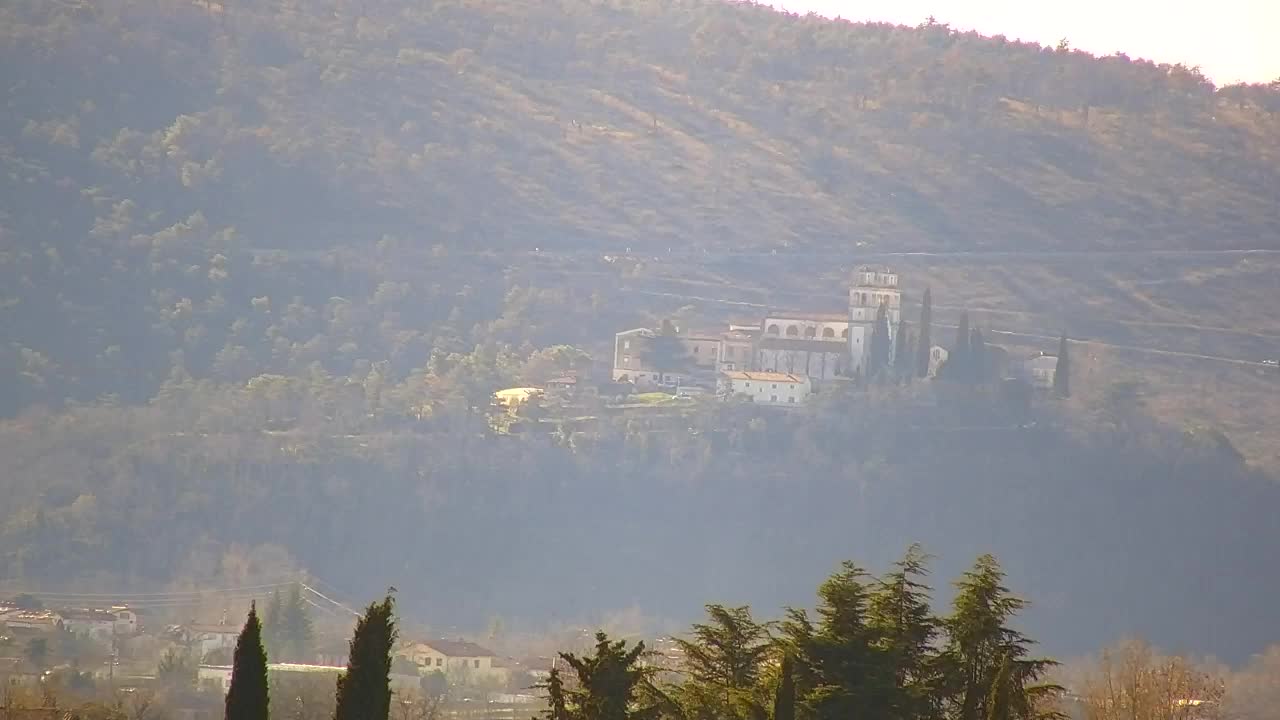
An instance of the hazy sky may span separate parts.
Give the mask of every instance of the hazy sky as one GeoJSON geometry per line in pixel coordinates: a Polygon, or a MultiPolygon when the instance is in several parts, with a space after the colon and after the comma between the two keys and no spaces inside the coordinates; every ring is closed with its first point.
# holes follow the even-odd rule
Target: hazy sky
{"type": "Polygon", "coordinates": [[[1220,85],[1238,81],[1259,82],[1280,79],[1280,0],[768,0],[770,4],[795,12],[811,11],[858,21],[881,21],[914,25],[931,15],[959,30],[976,30],[986,35],[1002,34],[1009,38],[1052,44],[1066,36],[1073,47],[1097,54],[1110,54],[1121,49],[1133,58],[1201,66],[1203,72],[1220,85]]]}

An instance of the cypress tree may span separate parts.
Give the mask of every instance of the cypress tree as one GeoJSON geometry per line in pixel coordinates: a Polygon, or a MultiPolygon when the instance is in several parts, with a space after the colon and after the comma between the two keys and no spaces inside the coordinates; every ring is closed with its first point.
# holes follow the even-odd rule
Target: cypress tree
{"type": "Polygon", "coordinates": [[[916,346],[916,377],[924,378],[928,376],[931,347],[931,329],[932,311],[931,290],[926,288],[923,298],[920,320],[920,328],[916,346]]]}
{"type": "Polygon", "coordinates": [[[1068,341],[1064,334],[1060,341],[1053,385],[1054,392],[1058,397],[1065,398],[1070,397],[1070,364],[1068,352],[1068,341]]]}
{"type": "Polygon", "coordinates": [[[888,365],[891,358],[892,348],[887,307],[883,302],[879,307],[870,342],[869,357],[867,362],[866,375],[869,380],[878,376],[888,365]]]}
{"type": "Polygon", "coordinates": [[[391,695],[390,682],[391,654],[397,634],[394,616],[394,600],[389,593],[381,603],[371,603],[357,623],[350,645],[347,672],[337,680],[335,720],[388,720],[391,695]]]}
{"type": "Polygon", "coordinates": [[[969,341],[968,360],[970,367],[969,380],[975,384],[982,384],[986,382],[988,374],[985,340],[980,329],[974,328],[971,332],[969,341]]]}
{"type": "Polygon", "coordinates": [[[910,350],[909,328],[907,321],[904,319],[899,321],[895,342],[893,358],[895,373],[899,379],[905,381],[910,379],[914,374],[914,359],[911,355],[910,350]]]}
{"type": "Polygon", "coordinates": [[[305,662],[309,660],[314,643],[314,633],[306,602],[302,597],[301,584],[294,584],[287,601],[284,605],[280,621],[280,653],[293,662],[305,662]]]}
{"type": "Polygon", "coordinates": [[[945,371],[944,378],[950,380],[964,382],[971,378],[972,368],[970,353],[970,331],[968,314],[965,310],[961,315],[957,329],[955,342],[949,352],[948,358],[944,366],[945,371]]]}
{"type": "Polygon", "coordinates": [[[774,698],[774,707],[773,720],[795,720],[795,687],[793,673],[793,662],[789,653],[783,656],[780,671],[780,682],[774,698]]]}
{"type": "Polygon", "coordinates": [[[269,703],[267,665],[267,658],[262,642],[262,627],[256,614],[256,605],[252,603],[247,620],[239,636],[235,650],[230,688],[225,699],[225,720],[267,720],[269,715],[269,703]]]}

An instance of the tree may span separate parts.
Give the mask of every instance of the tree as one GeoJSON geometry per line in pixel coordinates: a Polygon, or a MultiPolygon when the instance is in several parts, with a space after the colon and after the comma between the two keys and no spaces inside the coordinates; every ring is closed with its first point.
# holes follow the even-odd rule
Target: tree
{"type": "Polygon", "coordinates": [[[302,595],[301,583],[295,583],[284,606],[280,621],[283,657],[287,660],[297,662],[305,662],[309,660],[314,646],[314,633],[309,611],[309,607],[302,595]]]}
{"type": "Polygon", "coordinates": [[[970,340],[971,336],[968,313],[964,311],[961,315],[957,329],[955,341],[943,366],[939,371],[939,377],[949,380],[964,382],[968,380],[971,376],[970,340]]]}
{"type": "Polygon", "coordinates": [[[264,645],[272,654],[283,655],[282,650],[284,645],[283,628],[284,605],[279,590],[274,590],[268,603],[263,623],[263,633],[264,645]]]}
{"type": "Polygon", "coordinates": [[[795,720],[795,687],[793,673],[793,661],[790,655],[786,653],[781,662],[779,683],[774,700],[773,720],[795,720]]]}
{"type": "Polygon", "coordinates": [[[768,624],[754,621],[747,606],[731,608],[713,604],[705,606],[711,622],[693,624],[692,639],[679,639],[675,642],[684,652],[684,669],[690,679],[680,689],[679,698],[691,717],[739,718],[755,717],[763,714],[763,702],[754,695],[765,662],[772,650],[768,624]]]}
{"type": "Polygon", "coordinates": [[[649,708],[635,708],[638,692],[648,681],[654,671],[638,663],[645,651],[644,643],[640,642],[628,650],[623,639],[612,643],[604,632],[597,632],[594,655],[580,657],[572,653],[560,653],[560,657],[572,668],[577,677],[576,687],[569,691],[566,705],[571,716],[585,720],[628,720],[649,716],[649,708]]]}
{"type": "MultiPolygon", "coordinates": [[[[1222,716],[1222,703],[1224,699],[1224,680],[1213,673],[1197,667],[1185,658],[1176,656],[1162,656],[1145,642],[1135,639],[1105,650],[1085,668],[1080,685],[1080,701],[1086,720],[1216,720],[1222,716]]],[[[1241,717],[1255,717],[1244,713],[1241,717]]]]}
{"type": "Polygon", "coordinates": [[[1054,394],[1061,398],[1070,398],[1070,365],[1068,341],[1064,334],[1060,340],[1058,354],[1053,383],[1054,394]]]}
{"type": "Polygon", "coordinates": [[[574,716],[569,712],[563,679],[558,668],[552,667],[547,681],[540,686],[548,691],[548,708],[543,714],[544,720],[574,720],[574,716]]]}
{"type": "Polygon", "coordinates": [[[909,381],[914,375],[914,368],[915,358],[911,357],[908,322],[904,319],[899,321],[895,339],[893,362],[896,376],[902,381],[909,381]]]}
{"type": "Polygon", "coordinates": [[[394,599],[389,593],[381,603],[371,603],[357,623],[350,645],[347,672],[337,680],[335,720],[388,720],[391,695],[390,683],[391,653],[397,634],[394,612],[394,599]]]}
{"type": "Polygon", "coordinates": [[[985,339],[980,329],[975,328],[971,330],[967,359],[969,367],[968,381],[974,384],[984,384],[988,378],[987,355],[985,339]]]}
{"type": "Polygon", "coordinates": [[[916,345],[915,371],[918,378],[924,378],[928,377],[932,339],[931,341],[932,310],[931,289],[926,288],[923,298],[920,317],[920,327],[916,345]]]}
{"type": "Polygon", "coordinates": [[[892,351],[892,343],[890,326],[886,304],[882,303],[878,309],[875,324],[872,331],[866,370],[867,380],[875,379],[889,364],[892,351]]]}
{"type": "Polygon", "coordinates": [[[267,658],[262,641],[262,627],[256,613],[256,604],[252,604],[246,622],[237,641],[233,662],[232,676],[229,690],[225,699],[225,720],[269,720],[269,703],[267,658]]]}
{"type": "Polygon", "coordinates": [[[956,584],[957,589],[951,614],[943,623],[948,638],[940,661],[944,662],[946,703],[954,720],[987,720],[993,697],[1007,699],[1011,719],[1020,720],[1056,716],[1040,712],[1037,706],[1062,691],[1057,685],[1036,683],[1056,662],[1028,657],[1031,641],[1007,623],[1027,605],[1025,601],[1010,594],[1003,584],[1004,574],[995,558],[989,554],[981,556],[956,584]],[[1009,662],[1007,689],[993,695],[993,689],[1000,681],[1001,663],[1009,662]]]}
{"type": "Polygon", "coordinates": [[[923,720],[940,717],[940,706],[937,699],[938,682],[937,659],[933,647],[939,624],[932,614],[930,603],[930,587],[923,582],[928,573],[926,565],[928,557],[918,545],[912,545],[889,573],[880,578],[870,595],[867,621],[873,644],[889,673],[885,702],[886,718],[894,720],[923,720]]]}
{"type": "Polygon", "coordinates": [[[25,655],[28,662],[37,668],[43,668],[48,657],[49,652],[47,639],[37,637],[29,640],[25,649],[25,655]]]}
{"type": "Polygon", "coordinates": [[[883,710],[875,689],[880,684],[868,625],[869,577],[865,570],[846,560],[839,570],[819,586],[818,621],[816,628],[802,609],[789,611],[789,618],[783,625],[787,648],[795,654],[798,673],[803,680],[802,707],[817,720],[848,718],[883,710]]]}
{"type": "Polygon", "coordinates": [[[664,381],[668,373],[679,373],[687,370],[691,362],[687,350],[674,325],[670,320],[664,320],[661,331],[648,338],[644,345],[643,354],[646,362],[659,373],[660,382],[664,381]]]}
{"type": "Polygon", "coordinates": [[[160,685],[170,688],[186,688],[193,687],[197,682],[198,669],[194,659],[189,651],[178,648],[169,648],[161,659],[157,667],[156,678],[160,685]]]}

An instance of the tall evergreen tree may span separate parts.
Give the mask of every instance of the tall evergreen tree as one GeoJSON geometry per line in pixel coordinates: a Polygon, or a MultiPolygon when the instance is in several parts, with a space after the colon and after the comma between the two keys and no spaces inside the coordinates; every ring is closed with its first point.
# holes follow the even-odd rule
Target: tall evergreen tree
{"type": "Polygon", "coordinates": [[[914,375],[914,369],[915,360],[910,351],[910,335],[908,322],[903,319],[899,321],[895,339],[893,358],[893,363],[896,377],[901,381],[909,381],[914,375]]]}
{"type": "Polygon", "coordinates": [[[930,609],[930,587],[923,582],[927,575],[927,557],[918,545],[912,545],[889,573],[883,576],[871,593],[868,609],[868,625],[874,645],[889,673],[884,716],[885,720],[927,720],[940,717],[941,708],[937,698],[938,682],[938,664],[933,644],[939,626],[930,609]]]}
{"type": "Polygon", "coordinates": [[[280,643],[282,656],[291,662],[310,662],[314,644],[314,632],[308,606],[302,594],[301,583],[296,583],[292,586],[289,596],[284,604],[280,620],[280,643]]]}
{"type": "Polygon", "coordinates": [[[542,717],[546,720],[575,720],[568,708],[567,699],[563,678],[558,668],[552,668],[547,681],[541,686],[547,690],[548,694],[547,702],[548,706],[542,717]]]}
{"type": "Polygon", "coordinates": [[[567,707],[571,716],[587,720],[630,720],[649,716],[651,708],[636,708],[636,701],[640,691],[652,675],[653,670],[638,663],[645,651],[644,643],[640,642],[628,651],[625,641],[611,642],[605,633],[597,632],[594,655],[580,657],[571,653],[560,653],[560,657],[573,669],[577,677],[576,687],[569,691],[567,707]]]}
{"type": "Polygon", "coordinates": [[[796,697],[793,673],[793,661],[790,654],[784,654],[781,662],[779,683],[774,699],[773,720],[795,720],[795,707],[796,697]]]}
{"type": "Polygon", "coordinates": [[[966,382],[971,378],[972,366],[970,359],[970,329],[968,313],[965,311],[961,313],[954,344],[949,350],[948,358],[939,373],[940,377],[951,381],[966,382]]]}
{"type": "Polygon", "coordinates": [[[1008,653],[1002,656],[996,676],[990,690],[987,706],[987,712],[985,720],[1015,720],[1012,711],[1011,703],[1012,685],[1012,666],[1008,653]]]}
{"type": "Polygon", "coordinates": [[[932,340],[931,335],[932,311],[931,289],[926,288],[923,298],[920,319],[920,327],[916,344],[916,376],[923,379],[928,376],[932,340]]]}
{"type": "Polygon", "coordinates": [[[968,352],[969,381],[974,384],[982,384],[987,381],[989,373],[985,339],[980,329],[975,328],[971,330],[968,352]]]}
{"type": "Polygon", "coordinates": [[[1053,388],[1056,395],[1062,398],[1070,397],[1070,365],[1068,341],[1064,334],[1060,340],[1058,355],[1054,377],[1053,388]]]}
{"type": "Polygon", "coordinates": [[[262,622],[262,632],[264,645],[271,654],[278,657],[283,656],[282,649],[284,644],[283,635],[283,629],[284,605],[278,588],[272,594],[268,602],[266,612],[262,622]]]}
{"type": "Polygon", "coordinates": [[[391,695],[390,682],[391,654],[397,634],[394,612],[394,599],[389,593],[381,603],[371,603],[357,623],[350,645],[347,672],[337,680],[335,720],[388,720],[391,695]]]}
{"type": "Polygon", "coordinates": [[[867,361],[866,376],[868,380],[872,380],[881,374],[889,364],[892,352],[892,340],[887,307],[883,302],[878,309],[875,324],[872,331],[867,361]]]}
{"type": "Polygon", "coordinates": [[[881,683],[868,628],[869,576],[863,569],[846,561],[842,567],[819,587],[818,623],[815,628],[804,611],[789,611],[790,618],[783,625],[787,645],[796,655],[797,673],[804,678],[804,691],[801,704],[815,720],[837,720],[882,712],[878,690],[881,683]]]}
{"type": "Polygon", "coordinates": [[[235,650],[230,687],[225,699],[225,720],[269,720],[269,703],[267,658],[262,641],[262,627],[256,613],[256,604],[252,604],[246,622],[239,636],[235,650]]]}
{"type": "Polygon", "coordinates": [[[692,638],[676,640],[684,655],[684,670],[690,679],[680,689],[678,696],[688,715],[694,717],[739,718],[757,717],[764,714],[767,700],[755,697],[761,673],[772,648],[768,623],[758,623],[752,618],[749,607],[728,608],[715,604],[706,606],[710,621],[693,625],[692,638]]]}
{"type": "Polygon", "coordinates": [[[1007,659],[1009,666],[1007,701],[1016,720],[1029,720],[1035,717],[1036,702],[1060,691],[1058,686],[1036,683],[1055,663],[1049,660],[1028,657],[1032,641],[1008,625],[1013,617],[1027,605],[1025,601],[1010,594],[1003,584],[1004,575],[993,555],[982,555],[957,583],[952,613],[944,622],[947,640],[942,659],[946,668],[946,690],[950,716],[956,720],[985,720],[990,713],[992,697],[1003,697],[992,690],[998,683],[1002,663],[1007,659]]]}

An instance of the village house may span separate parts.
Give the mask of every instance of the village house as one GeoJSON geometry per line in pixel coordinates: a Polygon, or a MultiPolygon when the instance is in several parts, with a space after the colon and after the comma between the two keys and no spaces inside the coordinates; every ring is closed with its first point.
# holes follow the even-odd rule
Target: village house
{"type": "Polygon", "coordinates": [[[1057,369],[1058,357],[1040,352],[1025,360],[1022,364],[1022,377],[1035,388],[1041,390],[1049,390],[1053,388],[1057,369]]]}
{"type": "Polygon", "coordinates": [[[53,612],[41,610],[12,610],[0,616],[0,620],[9,630],[36,633],[51,632],[63,628],[63,622],[60,615],[53,612]]]}
{"type": "Polygon", "coordinates": [[[211,625],[196,624],[185,627],[184,631],[189,642],[197,649],[199,656],[203,657],[215,650],[234,650],[241,628],[236,626],[225,624],[211,625]]]}
{"type": "Polygon", "coordinates": [[[927,373],[930,378],[936,377],[939,370],[949,357],[949,351],[941,346],[935,345],[930,348],[927,373]]]}
{"type": "Polygon", "coordinates": [[[747,397],[753,402],[766,405],[793,406],[805,403],[811,394],[811,382],[807,376],[782,373],[750,371],[728,371],[723,374],[721,392],[726,395],[747,397]]]}
{"type": "Polygon", "coordinates": [[[461,640],[439,640],[407,642],[397,650],[395,656],[409,661],[418,666],[420,674],[425,675],[437,671],[442,672],[451,684],[469,686],[492,684],[505,685],[511,676],[510,668],[504,666],[492,651],[473,643],[461,640]]]}

